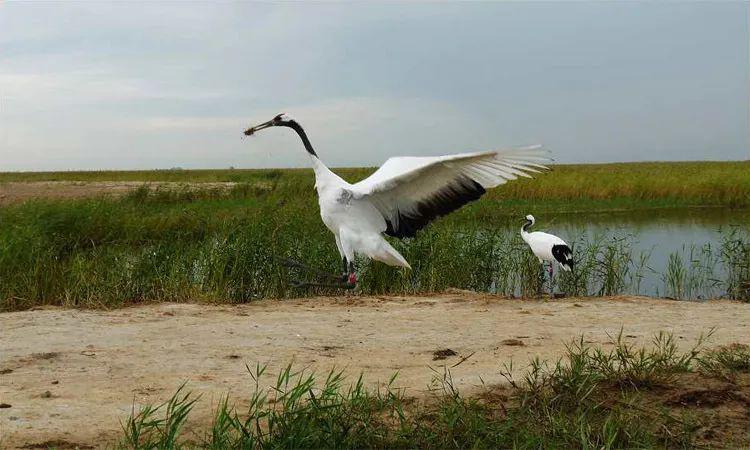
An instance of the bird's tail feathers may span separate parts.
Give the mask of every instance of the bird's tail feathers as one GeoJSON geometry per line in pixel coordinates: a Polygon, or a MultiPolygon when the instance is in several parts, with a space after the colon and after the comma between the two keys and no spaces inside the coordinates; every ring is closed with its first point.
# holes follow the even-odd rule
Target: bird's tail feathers
{"type": "Polygon", "coordinates": [[[566,260],[563,264],[562,262],[561,265],[562,269],[571,272],[575,264],[571,253],[568,253],[564,256],[566,256],[566,260]]]}
{"type": "Polygon", "coordinates": [[[384,240],[382,244],[374,254],[369,255],[371,258],[382,262],[392,266],[403,267],[411,269],[411,267],[404,257],[389,243],[384,240]]]}

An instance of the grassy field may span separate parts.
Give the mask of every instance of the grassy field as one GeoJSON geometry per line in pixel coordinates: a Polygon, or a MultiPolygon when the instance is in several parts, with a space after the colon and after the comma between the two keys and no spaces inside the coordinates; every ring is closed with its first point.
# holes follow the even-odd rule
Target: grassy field
{"type": "Polygon", "coordinates": [[[659,334],[650,348],[633,348],[619,335],[609,350],[587,345],[583,338],[570,344],[566,355],[557,362],[532,361],[526,376],[516,380],[507,372],[508,386],[486,387],[481,395],[465,396],[454,387],[449,368],[437,369],[431,397],[425,401],[409,397],[398,386],[397,376],[376,392],[367,391],[361,377],[349,386],[342,372],[332,371],[320,380],[315,374],[287,367],[272,382],[261,365],[249,370],[251,389],[241,408],[226,396],[215,408],[213,424],[203,428],[185,424],[198,400],[184,384],[168,402],[157,406],[144,406],[124,423],[120,449],[183,448],[226,449],[297,448],[563,448],[598,449],[621,448],[732,448],[750,446],[750,422],[746,413],[750,384],[750,347],[740,344],[708,350],[703,349],[700,342],[690,352],[679,352],[671,335],[659,334]]]}
{"type": "MultiPolygon", "coordinates": [[[[531,204],[547,211],[562,212],[653,207],[714,206],[750,207],[750,161],[738,162],[655,162],[576,165],[553,165],[551,172],[532,180],[520,180],[489,192],[483,200],[490,215],[517,213],[531,204]]],[[[255,183],[272,181],[277,183],[302,187],[300,191],[312,196],[313,175],[309,169],[259,170],[218,169],[214,170],[105,171],[79,172],[12,172],[0,173],[0,182],[37,181],[137,181],[150,182],[163,181],[196,183],[205,182],[224,182],[255,183]]],[[[375,170],[368,168],[335,169],[343,177],[351,182],[361,180],[375,170]]]]}
{"type": "MultiPolygon", "coordinates": [[[[18,310],[42,304],[95,307],[164,300],[197,300],[243,302],[258,298],[307,296],[317,291],[290,287],[287,282],[296,275],[283,268],[276,257],[291,257],[334,272],[340,267],[333,239],[320,221],[311,170],[260,170],[256,171],[192,171],[37,174],[1,174],[0,180],[48,180],[55,177],[72,180],[137,179],[141,180],[242,181],[231,189],[151,190],[144,186],[121,198],[95,198],[72,200],[35,200],[0,208],[0,310],[18,310]]],[[[412,264],[414,271],[397,270],[380,264],[359,264],[362,293],[411,293],[437,291],[450,287],[513,294],[535,295],[539,282],[538,265],[515,233],[500,231],[509,221],[517,226],[518,218],[532,210],[539,216],[547,213],[651,207],[724,206],[745,207],[750,199],[750,163],[648,163],[588,166],[558,166],[550,173],[499,187],[480,200],[430,226],[413,239],[393,243],[412,264]]],[[[638,282],[639,272],[647,269],[647,261],[629,251],[628,243],[620,238],[607,241],[584,240],[575,244],[580,271],[558,278],[559,288],[574,295],[611,295],[624,292],[638,282]]],[[[742,230],[725,236],[725,244],[704,257],[713,264],[722,264],[727,277],[718,281],[721,291],[734,298],[750,298],[750,237],[742,230]]],[[[695,271],[676,262],[664,279],[675,298],[713,277],[711,270],[695,271]],[[702,280],[694,281],[692,273],[699,273],[702,280]]],[[[369,169],[344,170],[348,179],[363,177],[369,169]]]]}

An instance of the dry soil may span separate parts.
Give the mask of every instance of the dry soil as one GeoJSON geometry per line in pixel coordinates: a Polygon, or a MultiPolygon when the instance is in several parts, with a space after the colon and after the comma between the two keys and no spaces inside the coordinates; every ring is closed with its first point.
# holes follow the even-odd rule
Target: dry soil
{"type": "Polygon", "coordinates": [[[647,344],[658,331],[672,332],[685,350],[694,344],[700,335],[716,328],[709,345],[747,343],[750,333],[750,305],[727,301],[699,303],[628,297],[542,301],[523,301],[471,293],[448,293],[417,297],[348,297],[256,302],[247,305],[157,304],[107,311],[46,309],[0,314],[0,405],[0,448],[11,448],[50,443],[97,447],[111,442],[119,435],[120,423],[136,406],[165,400],[186,380],[190,390],[202,395],[195,420],[209,420],[211,407],[228,391],[236,398],[246,397],[252,387],[245,365],[268,364],[270,379],[291,361],[297,367],[323,372],[335,367],[344,369],[353,377],[362,372],[372,386],[399,371],[397,384],[416,397],[425,394],[436,371],[461,363],[450,369],[460,389],[467,392],[480,388],[481,383],[501,383],[500,368],[513,359],[516,372],[521,372],[532,357],[553,359],[561,355],[565,344],[582,335],[591,344],[607,346],[621,330],[630,343],[647,344]]]}

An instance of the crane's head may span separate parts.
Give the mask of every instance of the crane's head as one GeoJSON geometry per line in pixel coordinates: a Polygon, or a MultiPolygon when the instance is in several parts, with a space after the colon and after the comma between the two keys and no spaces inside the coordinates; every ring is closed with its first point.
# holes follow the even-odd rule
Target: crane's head
{"type": "Polygon", "coordinates": [[[277,115],[272,119],[264,123],[251,127],[244,131],[244,135],[250,136],[260,130],[271,127],[278,126],[288,127],[297,132],[303,143],[307,152],[314,157],[318,157],[317,156],[305,132],[298,122],[297,122],[286,113],[282,113],[277,115]]]}
{"type": "Polygon", "coordinates": [[[248,136],[252,135],[256,132],[263,129],[274,126],[290,126],[297,123],[290,116],[285,113],[282,113],[277,115],[272,119],[264,123],[251,127],[244,131],[244,135],[248,136]]]}
{"type": "Polygon", "coordinates": [[[525,219],[526,221],[531,223],[532,226],[535,222],[535,219],[533,215],[530,214],[525,217],[525,219]]]}

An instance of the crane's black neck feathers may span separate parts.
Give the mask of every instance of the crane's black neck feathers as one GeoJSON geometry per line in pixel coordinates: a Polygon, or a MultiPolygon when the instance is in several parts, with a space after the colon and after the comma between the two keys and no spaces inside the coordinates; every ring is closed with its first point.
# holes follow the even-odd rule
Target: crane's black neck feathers
{"type": "Polygon", "coordinates": [[[288,127],[292,129],[297,132],[303,143],[307,152],[311,155],[318,157],[312,146],[304,130],[299,123],[293,120],[290,121],[281,123],[280,125],[288,127]]]}
{"type": "Polygon", "coordinates": [[[532,221],[531,221],[527,219],[526,223],[524,224],[522,228],[523,230],[524,231],[528,232],[528,230],[532,224],[532,221]]]}

